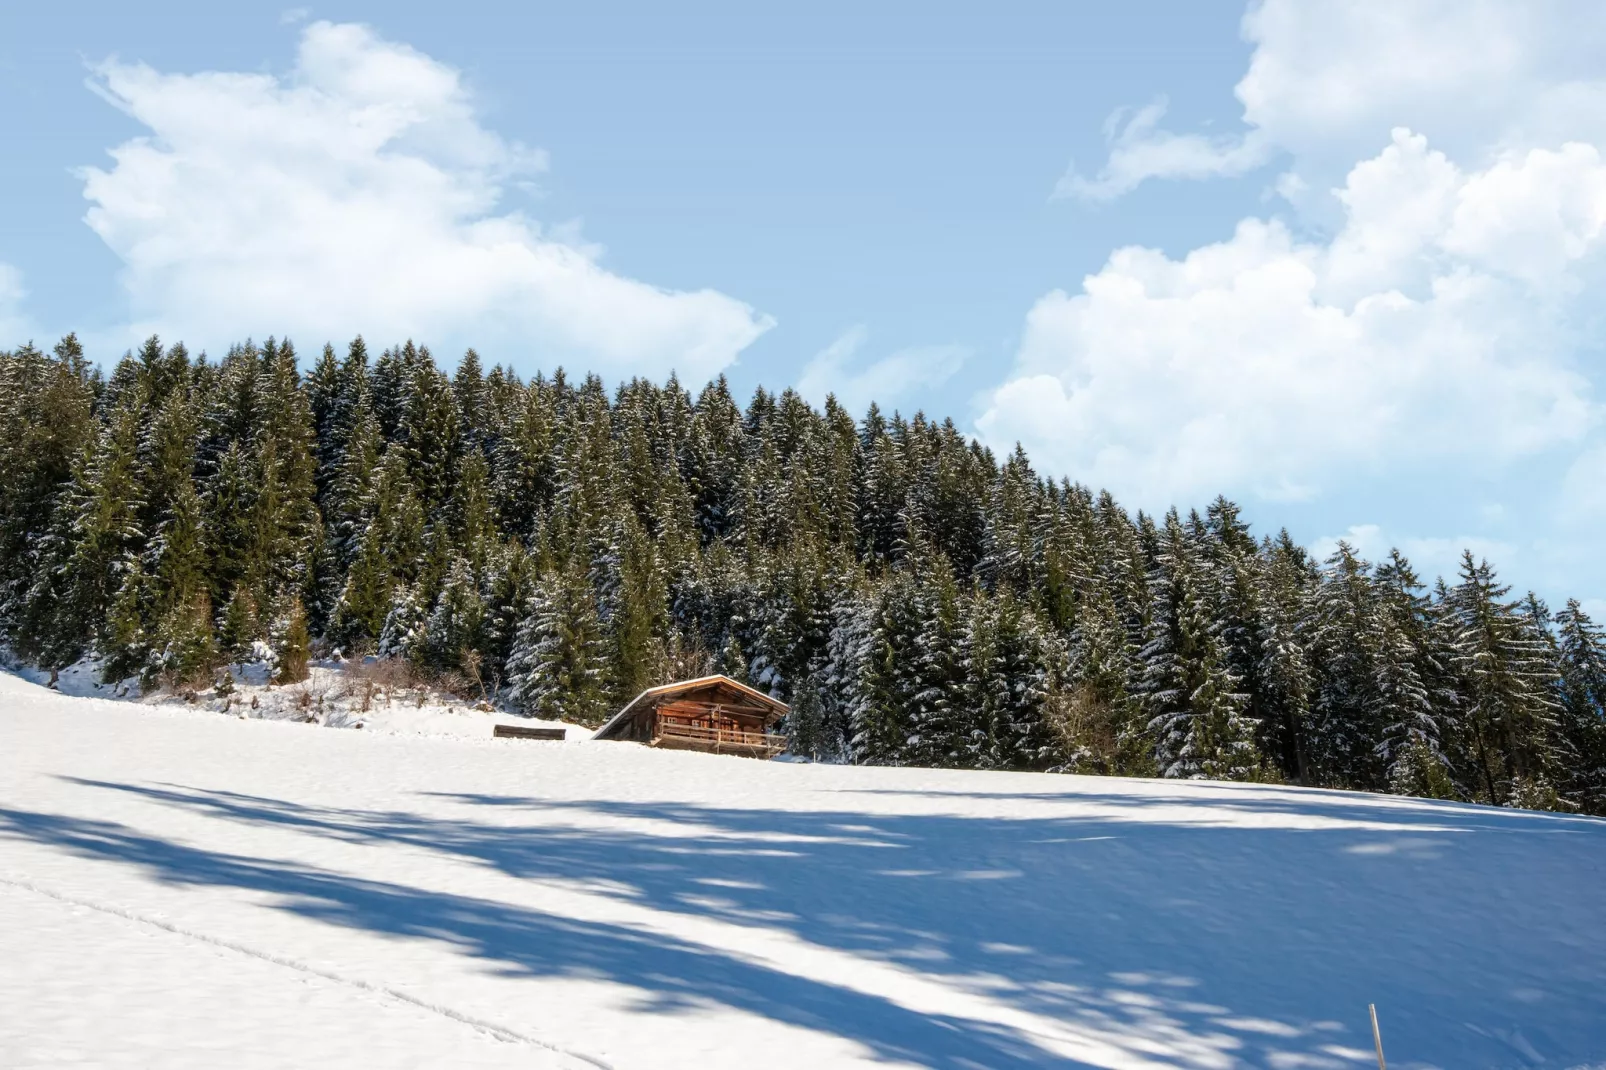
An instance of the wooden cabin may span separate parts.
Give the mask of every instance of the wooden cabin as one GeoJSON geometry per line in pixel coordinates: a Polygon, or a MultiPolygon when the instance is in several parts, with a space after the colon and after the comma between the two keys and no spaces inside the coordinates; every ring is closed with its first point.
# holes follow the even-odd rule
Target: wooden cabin
{"type": "Polygon", "coordinates": [[[789,707],[763,693],[721,674],[652,687],[637,696],[594,734],[593,739],[634,741],[665,749],[685,749],[769,759],[786,747],[786,738],[772,731],[789,707]]]}

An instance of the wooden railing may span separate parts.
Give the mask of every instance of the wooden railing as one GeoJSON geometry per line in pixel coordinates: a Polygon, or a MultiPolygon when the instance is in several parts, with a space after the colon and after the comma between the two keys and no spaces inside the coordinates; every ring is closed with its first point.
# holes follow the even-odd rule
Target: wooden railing
{"type": "Polygon", "coordinates": [[[716,749],[726,746],[737,748],[763,750],[773,754],[784,750],[787,744],[786,736],[758,731],[750,731],[727,726],[701,727],[660,721],[657,728],[659,738],[668,741],[689,743],[716,749]]]}

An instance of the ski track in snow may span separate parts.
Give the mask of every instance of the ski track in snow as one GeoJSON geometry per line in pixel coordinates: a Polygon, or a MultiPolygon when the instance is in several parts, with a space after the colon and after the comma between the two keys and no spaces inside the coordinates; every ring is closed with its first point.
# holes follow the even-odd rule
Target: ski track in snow
{"type": "Polygon", "coordinates": [[[837,1067],[1343,1070],[1375,1065],[1365,1004],[1376,1001],[1394,1070],[1581,1069],[1606,1059],[1606,822],[1310,789],[928,770],[831,767],[659,752],[624,743],[491,741],[489,717],[435,710],[356,733],[168,706],[68,697],[0,675],[0,878],[13,923],[0,927],[0,1066],[213,1066],[220,1051],[236,1066],[571,1066],[729,1070],[837,1067]]]}
{"type": "Polygon", "coordinates": [[[114,906],[62,894],[29,882],[0,877],[0,884],[49,898],[68,905],[95,911],[260,960],[292,970],[402,1002],[471,1027],[500,1041],[521,1043],[539,1047],[602,1070],[614,1070],[611,1065],[598,1059],[545,1042],[500,1025],[470,1016],[441,1005],[418,999],[401,991],[317,968],[308,964],[191,930],[114,906]]]}

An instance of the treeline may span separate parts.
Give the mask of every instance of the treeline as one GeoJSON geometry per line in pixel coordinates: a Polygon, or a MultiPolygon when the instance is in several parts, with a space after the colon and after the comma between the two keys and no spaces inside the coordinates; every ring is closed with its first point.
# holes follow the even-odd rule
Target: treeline
{"type": "Polygon", "coordinates": [[[284,682],[304,676],[310,656],[398,658],[444,685],[539,715],[595,723],[647,685],[718,669],[788,700],[794,750],[828,760],[1289,782],[1606,813],[1606,639],[1574,601],[1554,615],[1534,596],[1514,600],[1487,564],[1465,556],[1456,583],[1427,588],[1399,553],[1373,565],[1345,547],[1317,562],[1285,534],[1256,540],[1232,503],[1219,497],[1203,514],[1129,515],[1108,494],[1038,476],[1021,450],[1000,459],[944,422],[813,408],[793,392],[759,392],[742,408],[721,379],[692,394],[679,384],[572,382],[560,372],[528,382],[467,352],[451,377],[411,342],[371,359],[360,338],[341,355],[327,345],[303,375],[290,342],[239,345],[216,363],[153,339],[103,375],[69,335],[48,354],[29,346],[0,355],[0,627],[14,654],[54,671],[92,655],[106,679],[197,691],[229,687],[228,663],[270,659],[284,682]]]}

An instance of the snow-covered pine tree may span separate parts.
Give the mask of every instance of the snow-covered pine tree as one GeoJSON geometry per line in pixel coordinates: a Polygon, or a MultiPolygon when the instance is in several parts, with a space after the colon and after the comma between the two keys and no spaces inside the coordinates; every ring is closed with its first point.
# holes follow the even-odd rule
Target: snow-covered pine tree
{"type": "Polygon", "coordinates": [[[100,677],[102,683],[112,684],[138,677],[142,683],[148,679],[151,669],[151,638],[146,622],[151,601],[150,586],[137,557],[131,554],[124,557],[114,570],[120,579],[116,594],[105,611],[105,616],[98,629],[100,636],[95,648],[101,659],[100,677]]]}
{"type": "Polygon", "coordinates": [[[1286,529],[1261,549],[1266,562],[1262,573],[1262,606],[1257,625],[1260,662],[1257,671],[1263,704],[1260,732],[1261,750],[1286,779],[1302,784],[1310,781],[1309,756],[1312,704],[1317,688],[1313,643],[1314,607],[1321,578],[1303,549],[1294,544],[1286,529]]]}
{"type": "Polygon", "coordinates": [[[1382,737],[1374,748],[1391,792],[1434,798],[1455,798],[1453,781],[1442,733],[1427,683],[1428,653],[1427,600],[1419,593],[1422,586],[1408,562],[1396,550],[1375,572],[1374,620],[1369,630],[1373,655],[1375,698],[1383,714],[1382,737]]]}
{"type": "Polygon", "coordinates": [[[524,391],[521,403],[514,410],[506,433],[497,439],[491,449],[491,480],[502,531],[529,544],[533,541],[544,519],[550,512],[557,488],[556,458],[554,452],[555,416],[551,391],[543,378],[537,377],[524,391]]]}
{"type": "Polygon", "coordinates": [[[143,636],[147,591],[138,561],[145,534],[138,520],[144,504],[137,483],[137,448],[141,395],[132,391],[110,417],[97,446],[80,465],[61,505],[70,518],[60,573],[60,583],[51,616],[49,647],[60,664],[67,664],[82,653],[88,641],[99,635],[101,652],[113,658],[121,674],[108,679],[122,679],[143,670],[143,636]]]}
{"type": "Polygon", "coordinates": [[[94,382],[76,335],[67,335],[48,356],[28,344],[13,353],[0,352],[0,623],[24,657],[38,659],[43,650],[33,643],[54,611],[59,593],[53,573],[60,569],[64,532],[57,528],[58,505],[73,479],[75,465],[100,431],[93,412],[94,382]],[[28,591],[42,582],[41,602],[30,610],[28,591]]]}
{"type": "Polygon", "coordinates": [[[891,564],[901,533],[906,488],[900,447],[878,407],[873,402],[861,426],[860,441],[861,463],[857,496],[857,526],[860,558],[873,573],[891,564]]]}
{"type": "Polygon", "coordinates": [[[218,631],[219,652],[225,661],[238,663],[247,660],[255,643],[264,636],[256,602],[249,589],[243,585],[236,587],[224,608],[218,631]]]}
{"type": "Polygon", "coordinates": [[[1319,674],[1312,712],[1307,754],[1314,782],[1324,786],[1367,785],[1376,790],[1387,785],[1377,748],[1387,716],[1378,693],[1378,672],[1374,629],[1378,616],[1377,595],[1369,563],[1359,557],[1348,544],[1342,541],[1324,568],[1323,581],[1315,594],[1313,642],[1319,674]]]}
{"type": "Polygon", "coordinates": [[[422,663],[423,636],[427,615],[427,608],[417,586],[402,584],[393,588],[389,607],[379,635],[377,653],[380,658],[399,658],[422,663]]]}
{"type": "Polygon", "coordinates": [[[966,689],[967,651],[960,593],[948,564],[910,525],[910,534],[900,541],[898,570],[915,576],[913,603],[916,630],[912,647],[897,655],[909,688],[903,714],[910,731],[898,757],[899,764],[955,767],[969,765],[991,726],[981,727],[978,720],[986,714],[970,705],[975,696],[966,689]]]}
{"type": "Polygon", "coordinates": [[[1029,609],[1006,589],[991,599],[972,598],[964,628],[964,717],[971,725],[965,744],[968,768],[1039,769],[1059,764],[1065,756],[1045,715],[1054,653],[1029,609]]]}
{"type": "Polygon", "coordinates": [[[203,688],[213,677],[221,659],[214,632],[210,601],[204,588],[196,587],[187,601],[174,601],[159,621],[152,653],[152,669],[174,690],[203,688]]]}
{"type": "Polygon", "coordinates": [[[1575,600],[1570,600],[1556,618],[1561,681],[1559,718],[1567,747],[1567,768],[1559,785],[1563,798],[1584,812],[1606,816],[1606,636],[1575,600]]]}
{"type": "Polygon", "coordinates": [[[1543,802],[1549,794],[1555,728],[1557,671],[1550,659],[1548,643],[1535,622],[1522,612],[1522,602],[1505,600],[1510,588],[1499,583],[1487,562],[1477,562],[1468,551],[1463,554],[1459,584],[1449,592],[1447,600],[1453,636],[1451,663],[1460,684],[1462,728],[1473,768],[1460,787],[1490,804],[1532,805],[1543,802]]]}
{"type": "Polygon", "coordinates": [[[625,512],[611,524],[608,548],[594,570],[606,611],[604,631],[610,657],[611,703],[621,705],[646,688],[666,681],[657,678],[662,662],[662,638],[668,622],[668,590],[654,543],[632,513],[625,512]]]}
{"type": "Polygon", "coordinates": [[[537,579],[535,558],[515,539],[502,542],[492,553],[482,585],[485,614],[483,630],[481,677],[488,689],[497,691],[506,677],[507,667],[519,626],[530,613],[537,579]]]}
{"type": "Polygon", "coordinates": [[[719,661],[720,673],[741,683],[749,683],[749,660],[744,651],[736,630],[731,630],[721,651],[719,661]]]}
{"type": "Polygon", "coordinates": [[[464,445],[467,450],[478,451],[484,448],[491,436],[493,420],[489,407],[488,392],[479,355],[473,348],[468,348],[460,360],[451,384],[464,445]]]}
{"type": "Polygon", "coordinates": [[[1164,777],[1246,780],[1263,776],[1262,763],[1254,742],[1254,727],[1244,714],[1246,696],[1237,691],[1201,589],[1200,567],[1190,540],[1174,510],[1167,514],[1153,587],[1156,595],[1149,640],[1140,656],[1144,664],[1143,688],[1150,716],[1149,729],[1155,740],[1155,755],[1164,777]]]}
{"type": "Polygon", "coordinates": [[[1100,579],[1090,581],[1075,610],[1066,644],[1066,670],[1053,695],[1053,716],[1068,768],[1085,772],[1127,775],[1157,775],[1141,708],[1129,689],[1138,662],[1115,600],[1106,584],[1100,579]]]}
{"type": "Polygon", "coordinates": [[[410,378],[402,429],[404,454],[413,491],[423,507],[426,517],[433,520],[437,512],[445,507],[451,492],[460,458],[461,434],[457,405],[450,380],[431,363],[421,360],[410,378]]]}
{"type": "Polygon", "coordinates": [[[507,665],[509,693],[515,704],[532,716],[573,721],[589,725],[601,724],[608,710],[607,648],[597,616],[595,594],[584,572],[573,566],[547,575],[537,584],[529,615],[520,626],[507,665]]]}
{"type": "Polygon", "coordinates": [[[903,764],[911,737],[917,732],[911,715],[923,686],[915,659],[925,622],[919,583],[905,571],[897,570],[883,584],[871,604],[860,665],[859,694],[853,713],[852,758],[859,764],[903,764]]]}
{"type": "Polygon", "coordinates": [[[476,673],[479,664],[474,656],[482,649],[484,637],[485,609],[474,569],[466,557],[454,554],[435,604],[423,627],[421,655],[430,667],[437,670],[461,669],[473,661],[476,673]]]}
{"type": "Polygon", "coordinates": [[[810,678],[817,681],[821,707],[819,734],[812,752],[820,760],[847,761],[853,759],[852,740],[863,700],[864,660],[868,650],[869,630],[869,608],[858,592],[850,588],[845,577],[838,577],[835,594],[830,603],[830,625],[823,662],[810,678]]]}

